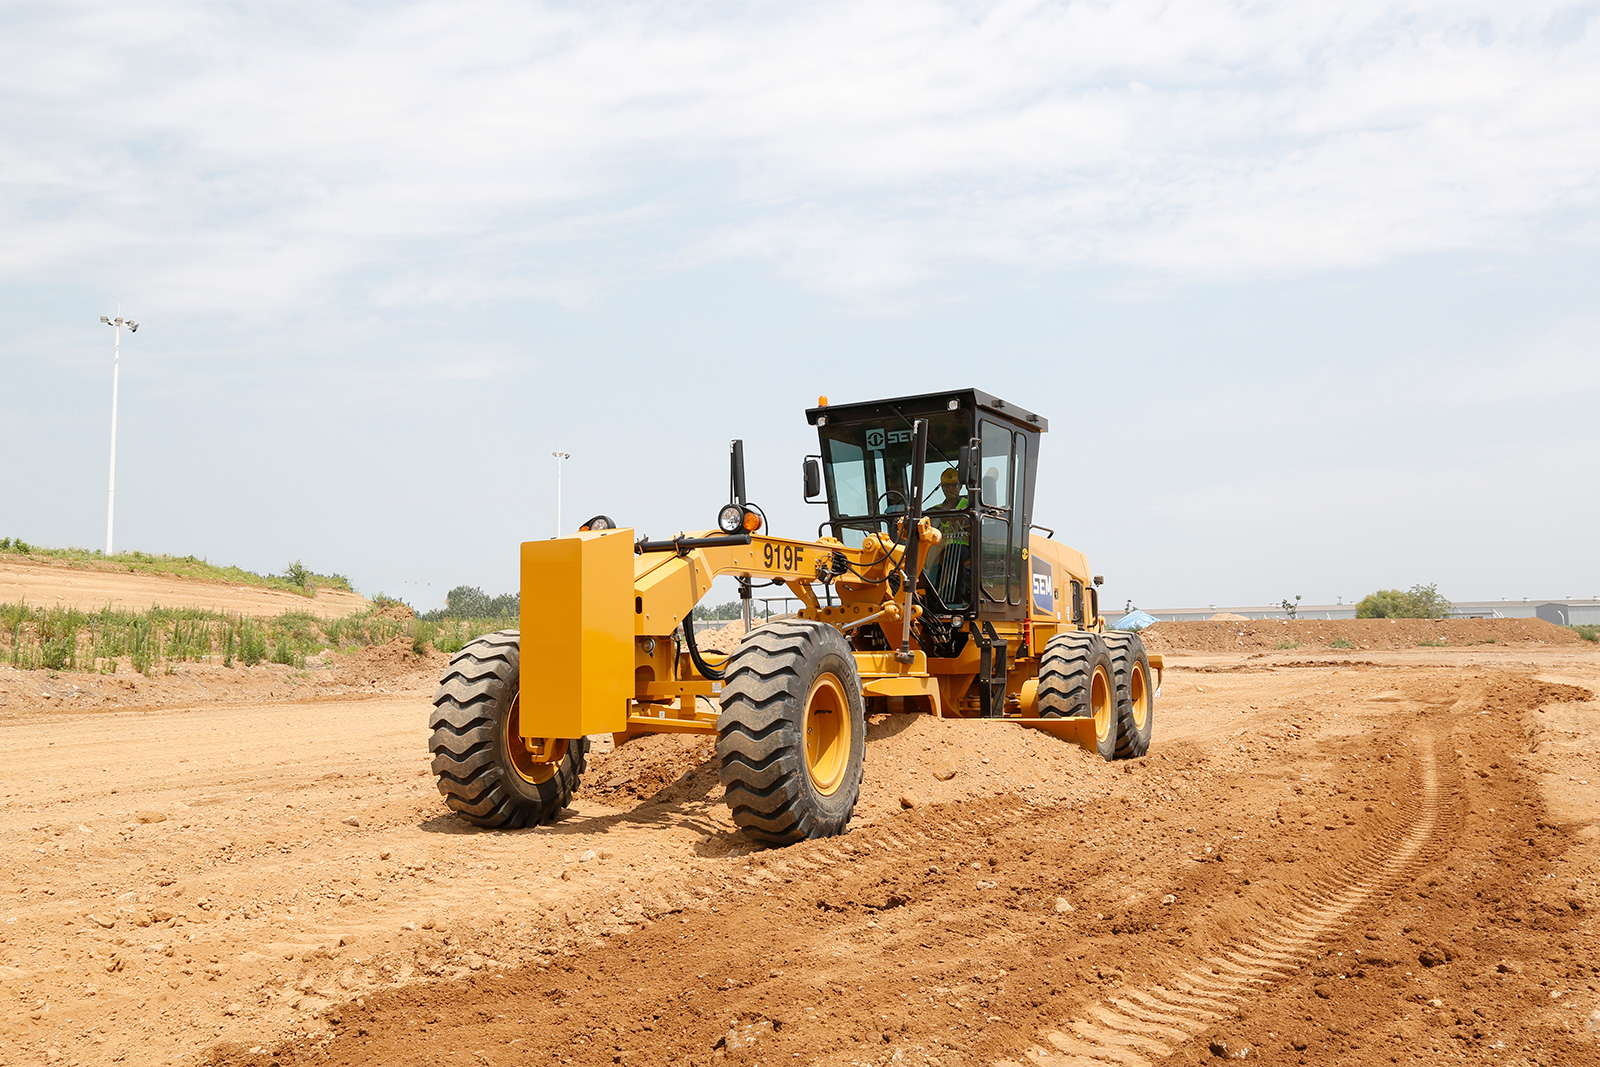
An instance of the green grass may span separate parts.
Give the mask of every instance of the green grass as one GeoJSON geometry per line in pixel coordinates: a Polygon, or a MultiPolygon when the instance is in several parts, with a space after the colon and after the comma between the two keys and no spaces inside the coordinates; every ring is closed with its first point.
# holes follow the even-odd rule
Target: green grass
{"type": "Polygon", "coordinates": [[[1418,647],[1445,647],[1451,644],[1448,640],[1440,639],[1430,639],[1416,642],[1418,647]]]}
{"type": "Polygon", "coordinates": [[[1291,650],[1301,647],[1299,642],[1284,641],[1279,643],[1274,647],[1278,650],[1291,650]]]}
{"type": "Polygon", "coordinates": [[[0,605],[0,660],[23,670],[114,672],[126,668],[147,676],[188,661],[253,666],[267,660],[304,667],[305,657],[328,648],[348,649],[390,640],[403,630],[403,624],[362,613],[340,620],[321,621],[305,613],[291,612],[266,620],[193,608],[153,608],[143,611],[119,611],[108,607],[96,613],[63,607],[35,607],[23,603],[0,605]]]}
{"type": "Polygon", "coordinates": [[[1351,641],[1346,638],[1340,637],[1329,643],[1329,648],[1336,649],[1342,649],[1347,650],[1354,647],[1351,641]]]}
{"type": "Polygon", "coordinates": [[[0,605],[0,661],[22,670],[117,672],[126,668],[148,676],[190,662],[253,667],[265,661],[304,668],[306,657],[330,649],[346,652],[408,636],[414,651],[421,655],[430,646],[451,655],[482,633],[518,627],[517,618],[448,619],[438,623],[384,618],[374,608],[337,619],[320,619],[306,612],[288,612],[267,620],[194,608],[153,608],[143,611],[118,611],[108,607],[98,612],[17,603],[0,605]]]}
{"type": "Polygon", "coordinates": [[[0,554],[6,554],[59,560],[78,567],[124,570],[133,573],[168,575],[287,591],[310,597],[319,588],[353,591],[348,579],[341,575],[323,575],[315,573],[296,560],[288,564],[282,575],[263,575],[236,567],[215,565],[193,556],[180,557],[136,551],[118,553],[108,556],[100,551],[75,548],[46,548],[29,544],[18,538],[0,537],[0,554]]]}

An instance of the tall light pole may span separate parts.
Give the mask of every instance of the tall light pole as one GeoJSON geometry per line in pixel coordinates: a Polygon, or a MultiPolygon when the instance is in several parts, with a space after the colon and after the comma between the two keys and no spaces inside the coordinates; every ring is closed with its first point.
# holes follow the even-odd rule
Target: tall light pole
{"type": "Polygon", "coordinates": [[[556,451],[551,453],[557,460],[557,537],[561,536],[563,528],[561,517],[561,499],[562,491],[561,480],[562,464],[565,459],[571,458],[569,453],[556,451]]]}
{"type": "Polygon", "coordinates": [[[115,328],[110,456],[110,467],[108,497],[108,513],[105,555],[109,557],[113,554],[113,538],[116,454],[116,441],[121,329],[125,326],[132,333],[137,331],[139,323],[121,318],[120,313],[115,318],[101,316],[100,321],[115,328]]]}

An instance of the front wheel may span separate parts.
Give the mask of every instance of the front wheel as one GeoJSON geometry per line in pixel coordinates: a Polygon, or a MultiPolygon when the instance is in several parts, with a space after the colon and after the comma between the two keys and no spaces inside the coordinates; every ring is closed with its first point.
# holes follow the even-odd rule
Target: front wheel
{"type": "Polygon", "coordinates": [[[586,765],[588,738],[542,740],[555,758],[548,761],[536,760],[521,736],[519,718],[519,631],[509,630],[484,635],[467,644],[454,656],[436,692],[430,718],[432,767],[447,805],[470,823],[487,828],[519,828],[547,823],[569,804],[586,765]]]}
{"type": "Polygon", "coordinates": [[[844,832],[858,800],[864,765],[865,731],[864,702],[852,650],[839,630],[820,622],[797,620],[767,624],[749,633],[725,664],[717,749],[726,797],[736,823],[748,836],[766,843],[782,845],[844,832]]]}

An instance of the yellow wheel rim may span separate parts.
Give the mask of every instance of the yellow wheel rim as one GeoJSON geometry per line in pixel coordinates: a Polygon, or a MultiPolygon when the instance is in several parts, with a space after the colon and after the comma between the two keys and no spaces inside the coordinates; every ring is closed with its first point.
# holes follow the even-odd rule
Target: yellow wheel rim
{"type": "Polygon", "coordinates": [[[842,684],[835,675],[825,673],[815,682],[806,698],[803,727],[807,771],[814,788],[821,795],[832,795],[843,784],[853,737],[849,706],[842,684]]]}
{"type": "Polygon", "coordinates": [[[546,742],[555,746],[554,757],[550,762],[536,761],[526,745],[519,728],[520,693],[513,696],[510,709],[505,719],[505,748],[513,768],[520,777],[531,784],[543,784],[551,779],[565,757],[568,743],[565,739],[546,742]]]}
{"type": "Polygon", "coordinates": [[[1137,731],[1142,734],[1146,732],[1150,724],[1151,706],[1146,677],[1142,665],[1136,661],[1132,666],[1129,679],[1133,721],[1137,731]]]}
{"type": "Polygon", "coordinates": [[[1112,726],[1113,707],[1112,688],[1109,676],[1103,667],[1096,667],[1091,682],[1090,700],[1095,726],[1097,741],[1103,742],[1109,737],[1112,726]]]}

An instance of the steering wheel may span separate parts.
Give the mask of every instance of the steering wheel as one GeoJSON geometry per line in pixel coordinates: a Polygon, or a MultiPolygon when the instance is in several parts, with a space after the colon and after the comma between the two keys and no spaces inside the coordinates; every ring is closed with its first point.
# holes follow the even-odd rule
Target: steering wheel
{"type": "Polygon", "coordinates": [[[910,510],[904,494],[898,489],[889,489],[879,498],[877,510],[879,514],[888,514],[888,503],[891,497],[899,498],[901,512],[910,510]]]}

